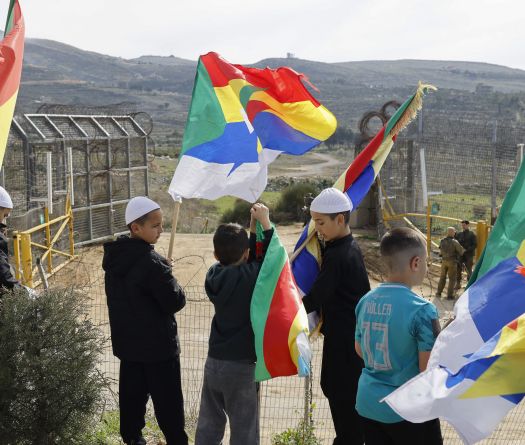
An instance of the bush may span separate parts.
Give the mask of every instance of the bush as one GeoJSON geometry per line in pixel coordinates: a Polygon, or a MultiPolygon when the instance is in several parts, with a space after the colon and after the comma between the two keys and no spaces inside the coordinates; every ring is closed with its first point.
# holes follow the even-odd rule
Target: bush
{"type": "Polygon", "coordinates": [[[50,444],[75,444],[84,442],[81,438],[92,426],[103,399],[103,389],[107,383],[97,370],[97,365],[104,343],[99,330],[88,320],[83,302],[88,298],[72,289],[48,290],[35,298],[22,291],[4,293],[0,301],[0,443],[45,445],[50,444]]]}
{"type": "Polygon", "coordinates": [[[234,206],[232,209],[225,211],[221,218],[220,223],[237,223],[244,227],[248,227],[250,222],[250,210],[253,204],[250,203],[241,199],[237,199],[234,204],[234,206]]]}
{"type": "Polygon", "coordinates": [[[281,197],[275,208],[275,213],[279,217],[276,219],[274,218],[276,222],[284,222],[305,221],[305,212],[302,210],[305,205],[305,196],[310,193],[315,196],[319,190],[312,184],[307,182],[298,182],[300,183],[295,183],[288,186],[282,192],[281,197]]]}
{"type": "Polygon", "coordinates": [[[297,427],[289,429],[279,434],[274,435],[272,438],[272,445],[321,445],[320,440],[315,436],[313,423],[301,421],[297,427]]]}

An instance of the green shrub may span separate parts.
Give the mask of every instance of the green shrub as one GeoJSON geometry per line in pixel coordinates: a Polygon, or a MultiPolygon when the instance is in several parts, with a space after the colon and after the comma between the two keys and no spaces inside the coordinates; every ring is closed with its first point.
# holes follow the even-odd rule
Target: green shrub
{"type": "Polygon", "coordinates": [[[318,192],[317,188],[312,183],[306,182],[299,182],[287,186],[283,191],[280,199],[275,208],[275,213],[283,219],[279,221],[274,218],[276,222],[287,222],[304,221],[305,217],[304,211],[302,210],[305,205],[305,196],[311,193],[314,197],[318,192]],[[285,221],[287,217],[289,220],[285,221]]]}
{"type": "Polygon", "coordinates": [[[59,289],[45,292],[35,298],[29,296],[25,291],[9,292],[4,294],[0,302],[0,443],[23,445],[72,444],[85,443],[81,438],[91,428],[103,401],[104,389],[107,383],[98,371],[97,366],[104,344],[100,331],[88,320],[83,302],[89,298],[72,289],[59,289]]]}
{"type": "Polygon", "coordinates": [[[313,423],[309,422],[307,424],[304,420],[299,423],[297,427],[289,429],[272,437],[272,445],[321,445],[320,440],[315,436],[313,423]]]}
{"type": "Polygon", "coordinates": [[[221,219],[220,223],[238,223],[244,227],[248,227],[250,222],[250,210],[253,204],[241,199],[237,199],[234,204],[233,208],[224,212],[221,219]]]}

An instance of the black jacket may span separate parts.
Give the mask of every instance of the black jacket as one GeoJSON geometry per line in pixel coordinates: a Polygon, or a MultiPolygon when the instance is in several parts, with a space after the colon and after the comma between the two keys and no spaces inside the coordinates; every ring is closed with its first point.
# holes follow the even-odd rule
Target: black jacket
{"type": "Polygon", "coordinates": [[[209,343],[208,355],[213,358],[223,360],[256,362],[254,335],[250,318],[250,310],[252,294],[256,283],[264,255],[273,233],[273,229],[264,232],[264,239],[262,247],[263,257],[255,258],[255,234],[250,234],[250,256],[247,263],[225,266],[219,263],[214,264],[207,272],[205,283],[205,290],[215,309],[215,314],[212,321],[209,343]]]}
{"type": "Polygon", "coordinates": [[[324,335],[323,356],[321,375],[321,386],[325,395],[329,397],[354,397],[363,364],[355,351],[355,329],[356,323],[355,308],[360,299],[370,290],[370,286],[368,276],[360,249],[351,234],[342,238],[327,243],[323,256],[321,270],[309,293],[302,299],[307,312],[320,311],[323,318],[321,331],[324,335]]]}
{"type": "Polygon", "coordinates": [[[182,309],[186,302],[184,292],[172,275],[171,268],[165,259],[155,252],[153,246],[142,240],[123,236],[114,241],[104,244],[103,268],[105,272],[105,286],[109,315],[113,353],[122,360],[138,362],[153,362],[166,360],[178,355],[180,351],[178,342],[177,325],[174,314],[182,309]]]}
{"type": "Polygon", "coordinates": [[[477,237],[472,231],[468,230],[464,230],[456,234],[455,238],[461,245],[465,250],[464,256],[474,256],[477,245],[477,237]]]}
{"type": "Polygon", "coordinates": [[[2,223],[0,226],[0,297],[5,289],[10,290],[14,288],[21,287],[20,283],[13,275],[9,261],[8,246],[8,241],[2,230],[5,227],[2,223]]]}

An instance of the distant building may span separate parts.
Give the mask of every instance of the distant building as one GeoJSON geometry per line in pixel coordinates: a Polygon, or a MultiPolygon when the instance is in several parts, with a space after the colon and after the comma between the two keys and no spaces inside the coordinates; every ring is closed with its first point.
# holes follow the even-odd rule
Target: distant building
{"type": "Polygon", "coordinates": [[[287,52],[286,54],[286,58],[289,59],[295,59],[296,57],[294,53],[287,52]]]}

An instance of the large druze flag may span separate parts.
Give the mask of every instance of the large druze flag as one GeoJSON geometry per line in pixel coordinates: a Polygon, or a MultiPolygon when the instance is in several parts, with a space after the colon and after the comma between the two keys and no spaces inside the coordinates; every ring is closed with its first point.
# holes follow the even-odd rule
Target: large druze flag
{"type": "Polygon", "coordinates": [[[497,219],[477,268],[474,281],[460,298],[454,307],[455,319],[439,336],[432,351],[427,371],[419,375],[384,399],[399,415],[412,422],[422,422],[439,417],[453,425],[465,443],[472,444],[490,435],[506,414],[522,400],[525,392],[525,326],[525,162],[506,196],[497,219]]]}
{"type": "Polygon", "coordinates": [[[303,84],[304,76],[287,67],[259,69],[230,64],[217,54],[211,52],[199,58],[190,109],[187,120],[179,162],[168,191],[174,197],[215,199],[229,194],[254,203],[264,190],[267,182],[267,166],[281,153],[296,155],[303,154],[331,136],[337,125],[335,117],[309,93],[303,84]]]}
{"type": "Polygon", "coordinates": [[[8,12],[4,37],[0,44],[0,168],[2,165],[4,156],[12,119],[15,107],[21,77],[24,47],[24,36],[25,30],[24,21],[18,0],[11,0],[8,12]]]}
{"type": "MultiPolygon", "coordinates": [[[[422,106],[422,102],[425,92],[437,89],[431,85],[420,84],[414,94],[407,99],[385,125],[354,160],[348,168],[341,175],[333,186],[346,194],[352,205],[352,211],[356,208],[367,194],[391,150],[398,133],[410,123],[422,106]]],[[[302,293],[307,294],[310,290],[318,274],[321,262],[321,250],[317,239],[314,235],[316,225],[311,221],[305,228],[298,241],[295,249],[297,253],[292,264],[293,275],[302,293]]]]}

